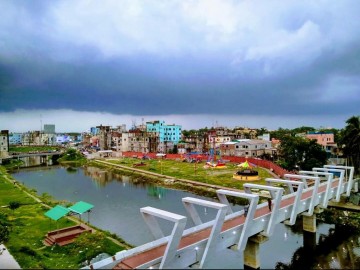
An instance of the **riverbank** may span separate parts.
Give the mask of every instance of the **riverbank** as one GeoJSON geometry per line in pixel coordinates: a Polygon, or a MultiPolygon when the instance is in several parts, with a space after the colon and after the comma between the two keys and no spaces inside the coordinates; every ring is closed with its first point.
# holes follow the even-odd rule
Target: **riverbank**
{"type": "MultiPolygon", "coordinates": [[[[6,245],[7,249],[14,257],[20,266],[25,269],[44,268],[60,268],[67,269],[80,268],[85,261],[89,261],[100,253],[104,252],[112,255],[121,250],[133,247],[120,242],[119,239],[114,239],[110,233],[95,228],[95,233],[83,235],[76,240],[73,244],[61,247],[59,246],[46,247],[42,242],[47,232],[59,228],[68,227],[80,222],[75,216],[62,218],[55,222],[46,217],[44,214],[51,206],[45,203],[33,190],[29,190],[10,176],[3,167],[0,166],[0,227],[2,240],[6,245]],[[15,205],[18,207],[10,207],[15,205]]],[[[52,204],[57,204],[54,200],[52,204]]]]}

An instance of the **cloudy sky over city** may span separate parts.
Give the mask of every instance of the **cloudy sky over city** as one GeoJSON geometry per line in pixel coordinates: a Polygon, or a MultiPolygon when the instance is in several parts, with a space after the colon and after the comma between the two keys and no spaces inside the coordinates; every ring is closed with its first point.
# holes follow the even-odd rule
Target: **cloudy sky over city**
{"type": "Polygon", "coordinates": [[[233,127],[242,126],[273,129],[306,126],[343,128],[347,119],[360,113],[360,0],[323,1],[304,0],[300,1],[216,0],[142,0],[109,0],[99,1],[79,0],[73,1],[1,0],[0,8],[0,128],[16,132],[40,129],[42,124],[55,124],[57,132],[90,130],[90,126],[127,124],[128,129],[133,124],[162,119],[168,124],[180,124],[185,129],[219,126],[233,127]]]}

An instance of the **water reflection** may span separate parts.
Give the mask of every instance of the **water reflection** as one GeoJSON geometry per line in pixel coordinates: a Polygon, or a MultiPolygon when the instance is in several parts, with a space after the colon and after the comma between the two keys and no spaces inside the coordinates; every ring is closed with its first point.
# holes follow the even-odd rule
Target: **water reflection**
{"type": "Polygon", "coordinates": [[[148,186],[147,189],[147,193],[149,196],[153,196],[159,198],[159,199],[163,198],[166,194],[166,189],[162,187],[150,186],[148,186]]]}
{"type": "Polygon", "coordinates": [[[291,262],[287,264],[279,261],[276,265],[276,269],[354,269],[359,269],[360,265],[360,260],[359,233],[346,226],[335,226],[334,228],[330,228],[327,234],[320,234],[317,241],[316,233],[303,232],[303,246],[297,249],[294,253],[291,259],[291,262]]]}
{"type": "MultiPolygon", "coordinates": [[[[182,215],[188,216],[181,199],[188,196],[204,198],[187,192],[159,187],[147,183],[142,178],[122,175],[94,167],[78,168],[70,173],[66,168],[58,167],[52,169],[46,168],[16,171],[14,177],[28,186],[37,190],[38,194],[47,193],[56,199],[72,202],[85,201],[94,205],[91,217],[91,223],[100,228],[116,234],[131,244],[140,245],[154,240],[141,216],[140,208],[150,206],[182,215]]],[[[360,257],[359,234],[350,230],[323,223],[318,224],[318,230],[316,234],[303,234],[301,216],[294,226],[277,225],[273,234],[268,241],[260,246],[260,252],[261,268],[268,269],[308,269],[312,268],[323,269],[335,268],[348,269],[360,268],[359,257],[360,257]]],[[[243,254],[229,250],[222,250],[211,258],[210,268],[227,269],[236,269],[243,268],[243,254]]],[[[214,219],[216,211],[210,208],[200,207],[197,211],[204,222],[214,219]]],[[[166,235],[171,234],[172,224],[160,221],[158,222],[166,235]]],[[[194,225],[189,217],[186,229],[194,225]]],[[[234,211],[239,210],[241,206],[235,206],[234,211]]]]}

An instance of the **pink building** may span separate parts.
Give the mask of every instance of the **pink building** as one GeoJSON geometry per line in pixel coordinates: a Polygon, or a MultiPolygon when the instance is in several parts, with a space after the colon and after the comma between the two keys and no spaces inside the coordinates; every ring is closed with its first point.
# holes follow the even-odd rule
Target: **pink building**
{"type": "Polygon", "coordinates": [[[309,139],[314,139],[316,140],[318,144],[322,145],[324,148],[329,145],[333,145],[334,143],[334,135],[333,133],[315,132],[310,132],[304,136],[309,139]]]}

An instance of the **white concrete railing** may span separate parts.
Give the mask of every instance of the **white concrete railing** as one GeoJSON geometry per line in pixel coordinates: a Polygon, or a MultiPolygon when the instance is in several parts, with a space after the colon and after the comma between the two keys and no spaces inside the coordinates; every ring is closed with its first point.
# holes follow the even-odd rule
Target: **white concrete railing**
{"type": "Polygon", "coordinates": [[[338,201],[341,193],[348,192],[352,187],[353,181],[350,167],[342,168],[313,168],[313,171],[300,171],[301,175],[289,174],[285,175],[286,180],[266,178],[267,185],[260,185],[244,183],[245,192],[238,192],[221,189],[217,191],[220,203],[213,202],[189,197],[183,198],[184,205],[196,225],[184,231],[186,217],[169,212],[149,207],[142,208],[142,213],[146,212],[148,216],[145,220],[149,221],[149,216],[164,218],[175,223],[173,231],[170,236],[163,237],[153,218],[150,218],[151,222],[147,222],[150,229],[158,239],[135,248],[119,252],[110,258],[95,263],[82,269],[90,269],[111,268],[122,261],[157,247],[167,245],[164,255],[135,267],[138,268],[184,268],[197,263],[197,267],[205,268],[209,254],[213,254],[214,248],[223,249],[231,247],[240,252],[244,251],[249,237],[261,233],[267,236],[271,236],[276,224],[285,221],[290,225],[294,224],[299,214],[312,215],[316,206],[327,207],[327,201],[334,199],[338,201]],[[227,198],[229,196],[244,198],[249,200],[249,209],[244,221],[224,231],[220,231],[223,224],[233,219],[244,217],[244,210],[233,212],[227,198]],[[174,248],[182,238],[206,229],[211,230],[210,237],[179,249],[174,248]],[[255,214],[267,206],[267,202],[258,204],[259,195],[251,193],[254,188],[269,191],[274,204],[272,211],[259,216],[255,214]],[[218,209],[217,218],[203,224],[194,207],[195,204],[218,209]],[[286,186],[288,194],[283,195],[284,188],[271,186],[274,184],[286,186]],[[345,170],[350,170],[349,178],[344,182],[345,170]],[[340,177],[334,180],[332,172],[340,172],[340,177]],[[281,203],[288,200],[293,202],[282,207],[281,203]],[[302,199],[303,194],[310,194],[306,198],[302,199]],[[308,185],[309,181],[313,182],[312,186],[308,185]],[[176,226],[179,222],[182,226],[176,226]]]}

